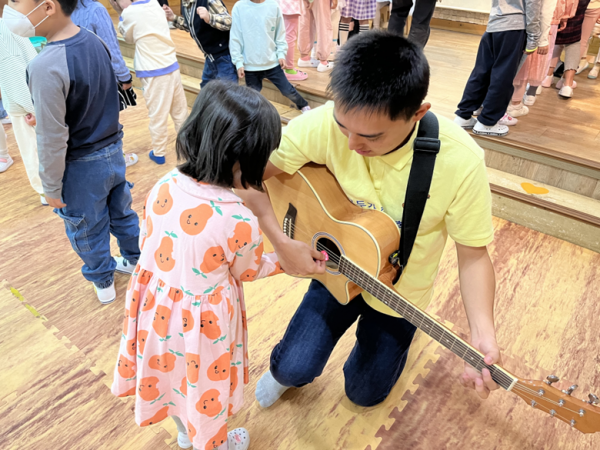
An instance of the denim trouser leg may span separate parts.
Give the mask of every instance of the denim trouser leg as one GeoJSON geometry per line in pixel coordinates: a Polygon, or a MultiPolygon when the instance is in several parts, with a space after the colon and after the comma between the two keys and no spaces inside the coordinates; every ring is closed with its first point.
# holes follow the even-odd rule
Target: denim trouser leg
{"type": "Polygon", "coordinates": [[[379,403],[385,399],[397,381],[404,367],[410,345],[416,328],[405,320],[380,313],[368,306],[360,295],[346,306],[338,303],[320,283],[313,281],[301,304],[291,321],[283,338],[272,351],[270,369],[275,379],[284,386],[301,387],[311,382],[321,374],[338,340],[355,321],[359,319],[356,344],[344,366],[345,384],[346,393],[350,400],[361,406],[371,406],[379,403]]]}
{"type": "Polygon", "coordinates": [[[67,207],[55,211],[65,222],[66,232],[73,248],[84,262],[82,272],[85,278],[94,283],[101,289],[112,285],[116,263],[110,254],[110,234],[112,230],[119,240],[123,255],[128,261],[137,262],[140,253],[137,243],[139,236],[139,223],[136,213],[131,210],[131,196],[128,184],[125,179],[125,164],[122,152],[122,143],[120,140],[112,145],[80,158],[67,160],[63,180],[62,198],[67,207]]]}
{"type": "Polygon", "coordinates": [[[202,88],[210,81],[217,79],[238,83],[237,71],[232,62],[230,55],[225,55],[211,61],[210,58],[206,58],[200,87],[202,88]]]}
{"type": "Polygon", "coordinates": [[[285,75],[281,67],[279,65],[271,69],[265,71],[265,77],[275,85],[283,95],[289,99],[300,109],[308,106],[308,102],[304,99],[289,81],[285,75]]]}

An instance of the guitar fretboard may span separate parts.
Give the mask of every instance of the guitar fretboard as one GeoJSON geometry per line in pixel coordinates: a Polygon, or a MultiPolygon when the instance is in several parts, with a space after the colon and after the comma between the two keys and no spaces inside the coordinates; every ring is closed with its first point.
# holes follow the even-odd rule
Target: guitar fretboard
{"type": "Polygon", "coordinates": [[[444,326],[439,323],[380,281],[364,271],[344,256],[340,258],[339,271],[349,279],[363,289],[388,306],[412,324],[420,329],[479,371],[486,367],[490,372],[493,380],[506,390],[510,390],[516,379],[497,365],[489,366],[484,361],[484,355],[475,350],[444,326]]]}

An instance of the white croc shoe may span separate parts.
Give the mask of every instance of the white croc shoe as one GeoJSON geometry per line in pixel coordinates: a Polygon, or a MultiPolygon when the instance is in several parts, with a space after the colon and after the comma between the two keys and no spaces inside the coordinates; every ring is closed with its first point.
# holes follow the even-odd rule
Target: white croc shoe
{"type": "Polygon", "coordinates": [[[317,68],[321,62],[319,61],[311,58],[309,61],[305,61],[301,59],[298,60],[298,67],[307,68],[317,68]]]}
{"type": "Polygon", "coordinates": [[[228,433],[228,450],[248,450],[250,443],[250,438],[248,433],[246,429],[242,428],[238,428],[228,433]]]}
{"type": "Polygon", "coordinates": [[[460,126],[465,129],[472,129],[475,125],[477,123],[477,119],[474,118],[464,119],[458,116],[456,116],[454,120],[454,123],[460,126]]]}

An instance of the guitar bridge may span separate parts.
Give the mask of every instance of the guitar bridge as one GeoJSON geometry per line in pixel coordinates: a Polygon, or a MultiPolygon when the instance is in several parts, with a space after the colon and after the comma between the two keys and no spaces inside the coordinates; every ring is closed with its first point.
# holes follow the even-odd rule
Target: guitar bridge
{"type": "Polygon", "coordinates": [[[295,230],[295,226],[297,214],[297,210],[290,202],[288,210],[283,220],[283,224],[282,228],[285,235],[286,235],[292,239],[294,239],[295,230]]]}

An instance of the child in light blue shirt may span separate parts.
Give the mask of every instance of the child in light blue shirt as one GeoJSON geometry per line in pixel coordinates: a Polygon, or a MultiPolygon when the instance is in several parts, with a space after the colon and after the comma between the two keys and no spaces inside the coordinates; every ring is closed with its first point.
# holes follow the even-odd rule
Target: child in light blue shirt
{"type": "Polygon", "coordinates": [[[263,79],[268,79],[279,89],[282,94],[294,102],[298,108],[303,112],[310,110],[307,102],[290,83],[287,79],[283,70],[287,48],[284,23],[281,11],[275,0],[241,0],[235,4],[232,13],[232,25],[230,35],[230,52],[233,63],[236,67],[239,78],[246,78],[246,86],[261,92],[263,79]]]}

